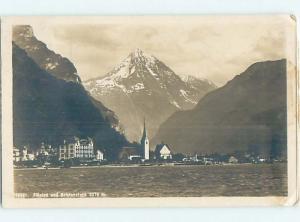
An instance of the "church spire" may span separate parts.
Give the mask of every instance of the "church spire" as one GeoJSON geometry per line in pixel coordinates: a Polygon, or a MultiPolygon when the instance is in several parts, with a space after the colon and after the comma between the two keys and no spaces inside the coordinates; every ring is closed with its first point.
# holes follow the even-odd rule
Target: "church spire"
{"type": "Polygon", "coordinates": [[[149,151],[150,153],[149,141],[147,137],[146,124],[145,117],[144,120],[144,127],[143,134],[141,139],[141,143],[143,154],[143,156],[145,160],[149,160],[149,151]]]}
{"type": "Polygon", "coordinates": [[[143,134],[142,138],[146,138],[147,137],[146,126],[146,122],[144,117],[144,125],[143,134]]]}

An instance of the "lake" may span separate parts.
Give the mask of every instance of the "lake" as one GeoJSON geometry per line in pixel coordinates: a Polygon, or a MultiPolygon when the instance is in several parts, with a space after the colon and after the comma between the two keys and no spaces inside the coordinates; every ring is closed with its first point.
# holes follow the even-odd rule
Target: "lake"
{"type": "Polygon", "coordinates": [[[159,166],[115,167],[103,166],[92,168],[44,169],[22,169],[14,170],[15,188],[15,193],[26,193],[28,197],[32,197],[32,193],[53,193],[57,192],[66,193],[74,193],[97,192],[101,193],[101,196],[112,197],[192,197],[215,196],[287,196],[287,165],[283,163],[277,163],[275,164],[251,164],[229,165],[220,166],[216,165],[204,166],[159,166]]]}

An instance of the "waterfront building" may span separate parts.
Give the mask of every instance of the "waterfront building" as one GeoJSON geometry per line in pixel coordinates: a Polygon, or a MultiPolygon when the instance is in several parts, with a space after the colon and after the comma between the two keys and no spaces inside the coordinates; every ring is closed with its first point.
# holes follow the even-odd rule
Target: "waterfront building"
{"type": "Polygon", "coordinates": [[[206,165],[212,165],[214,163],[214,159],[209,157],[203,157],[203,163],[206,165]]]}
{"type": "Polygon", "coordinates": [[[258,159],[260,163],[263,163],[267,161],[267,159],[265,158],[260,158],[258,159]]]}
{"type": "Polygon", "coordinates": [[[18,148],[14,147],[13,150],[13,160],[14,162],[18,162],[21,161],[20,152],[18,148]]]}
{"type": "Polygon", "coordinates": [[[94,147],[93,142],[91,138],[86,138],[88,139],[82,139],[77,141],[75,145],[75,156],[76,158],[85,159],[90,159],[95,158],[94,149],[94,147]]]}
{"type": "Polygon", "coordinates": [[[228,163],[230,163],[234,164],[238,163],[238,159],[236,157],[232,156],[231,156],[228,161],[228,163]]]}
{"type": "Polygon", "coordinates": [[[149,160],[150,158],[150,148],[149,141],[147,133],[145,119],[144,122],[144,126],[142,135],[140,143],[140,146],[136,147],[130,146],[122,147],[119,153],[118,158],[118,159],[122,161],[143,160],[149,160]]]}
{"type": "Polygon", "coordinates": [[[168,160],[172,159],[172,153],[170,147],[166,144],[162,143],[157,145],[155,151],[155,155],[156,159],[159,159],[168,160]]]}
{"type": "Polygon", "coordinates": [[[53,152],[55,150],[51,147],[53,146],[49,144],[45,144],[43,141],[41,144],[40,150],[39,148],[39,152],[40,154],[44,154],[48,153],[47,155],[53,152]]]}
{"type": "Polygon", "coordinates": [[[96,156],[96,160],[101,161],[105,160],[104,159],[104,155],[102,151],[98,150],[97,149],[96,156]]]}
{"type": "Polygon", "coordinates": [[[45,143],[43,142],[42,141],[40,149],[40,153],[45,153],[46,151],[45,143]]]}
{"type": "Polygon", "coordinates": [[[199,162],[200,160],[199,161],[198,156],[196,153],[195,156],[190,157],[190,160],[194,162],[199,162]]]}
{"type": "Polygon", "coordinates": [[[26,146],[24,146],[21,152],[21,161],[27,161],[28,159],[27,158],[28,150],[26,146]]]}
{"type": "Polygon", "coordinates": [[[64,144],[59,146],[59,160],[66,159],[78,158],[81,159],[91,159],[95,158],[94,150],[94,146],[93,142],[91,138],[84,139],[80,139],[77,137],[72,137],[71,139],[65,140],[64,139],[64,144]]]}
{"type": "Polygon", "coordinates": [[[75,158],[75,144],[80,140],[76,137],[73,137],[67,140],[66,139],[63,141],[63,145],[60,145],[59,148],[59,160],[63,160],[75,158]]]}
{"type": "Polygon", "coordinates": [[[141,159],[140,151],[135,147],[131,147],[127,146],[126,147],[122,147],[121,151],[120,152],[118,157],[120,159],[118,160],[125,161],[136,159],[141,159]]]}
{"type": "Polygon", "coordinates": [[[35,160],[35,156],[33,152],[32,154],[25,145],[21,150],[15,147],[14,146],[13,153],[13,158],[15,162],[23,161],[34,160],[35,160]]]}
{"type": "Polygon", "coordinates": [[[27,156],[27,160],[32,160],[30,161],[35,160],[35,155],[32,153],[28,153],[27,156]]]}

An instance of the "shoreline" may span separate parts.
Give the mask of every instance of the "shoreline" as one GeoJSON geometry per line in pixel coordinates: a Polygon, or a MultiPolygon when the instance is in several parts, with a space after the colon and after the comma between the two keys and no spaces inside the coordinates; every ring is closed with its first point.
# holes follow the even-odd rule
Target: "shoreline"
{"type": "Polygon", "coordinates": [[[31,168],[15,168],[13,169],[17,171],[20,170],[53,170],[72,169],[81,169],[100,168],[141,168],[160,167],[196,167],[194,166],[201,167],[214,167],[212,166],[219,167],[233,166],[248,165],[269,165],[282,164],[285,162],[280,162],[276,163],[263,163],[259,164],[247,163],[227,164],[219,164],[205,165],[201,165],[193,164],[195,165],[189,164],[166,164],[158,165],[160,164],[148,165],[140,165],[136,164],[128,165],[110,165],[90,166],[76,166],[68,168],[53,167],[47,168],[47,169],[43,167],[31,168]]]}

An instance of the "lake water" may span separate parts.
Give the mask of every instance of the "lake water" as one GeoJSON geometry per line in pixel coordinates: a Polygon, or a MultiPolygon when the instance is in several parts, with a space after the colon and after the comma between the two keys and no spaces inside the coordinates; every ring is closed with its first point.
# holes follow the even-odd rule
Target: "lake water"
{"type": "Polygon", "coordinates": [[[260,165],[244,164],[242,165],[233,165],[219,166],[215,165],[207,166],[160,166],[138,167],[107,167],[90,168],[48,169],[23,169],[14,171],[16,193],[25,193],[31,198],[33,193],[53,193],[57,192],[66,193],[100,192],[102,196],[111,197],[180,197],[221,196],[283,196],[287,195],[287,168],[286,164],[262,164],[260,165]]]}

